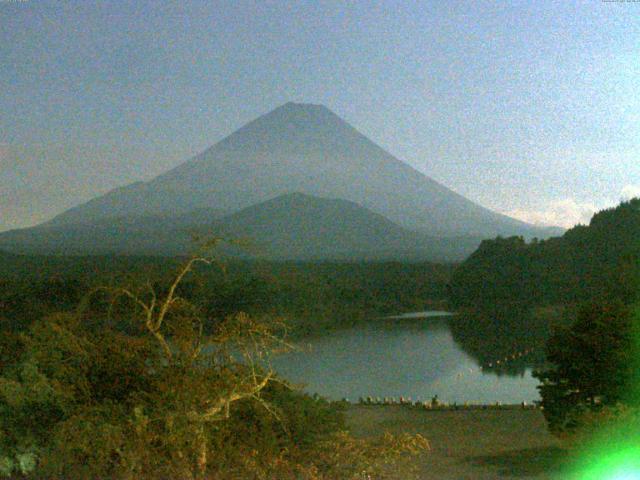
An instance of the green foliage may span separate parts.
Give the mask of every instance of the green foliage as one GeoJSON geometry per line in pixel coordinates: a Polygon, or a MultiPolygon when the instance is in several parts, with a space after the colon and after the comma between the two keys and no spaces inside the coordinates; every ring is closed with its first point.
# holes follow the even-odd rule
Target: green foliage
{"type": "Polygon", "coordinates": [[[588,304],[581,309],[575,322],[571,327],[560,329],[550,338],[547,348],[547,358],[552,367],[534,374],[541,382],[540,391],[545,415],[551,429],[558,432],[575,430],[579,425],[586,412],[593,411],[628,400],[633,388],[634,372],[636,367],[637,348],[634,342],[634,317],[630,309],[618,301],[607,304],[588,304]]]}
{"type": "Polygon", "coordinates": [[[578,303],[599,298],[615,298],[627,303],[634,301],[640,291],[640,198],[624,202],[614,209],[604,210],[594,215],[589,226],[577,226],[566,232],[563,237],[527,243],[520,237],[484,241],[480,246],[453,274],[450,286],[450,298],[455,305],[462,307],[490,307],[497,304],[547,305],[565,303],[578,303]]]}
{"type": "Polygon", "coordinates": [[[544,354],[545,344],[550,334],[551,325],[561,323],[559,315],[532,311],[521,306],[511,306],[511,308],[502,308],[498,306],[490,311],[474,311],[464,312],[450,319],[449,327],[454,340],[483,367],[497,374],[524,375],[527,368],[533,365],[542,365],[545,359],[544,354]],[[508,357],[508,361],[497,364],[495,360],[501,360],[508,357]],[[511,357],[517,353],[523,353],[527,353],[517,358],[511,357]]]}
{"type": "MultiPolygon", "coordinates": [[[[529,261],[527,257],[528,247],[523,238],[519,237],[503,238],[499,237],[494,240],[484,240],[477,250],[455,271],[450,284],[450,295],[457,305],[476,307],[484,305],[504,305],[516,302],[521,303],[520,293],[530,284],[535,283],[534,272],[528,272],[527,265],[529,261]]],[[[527,297],[525,304],[533,304],[538,299],[531,297],[527,297]]]]}
{"type": "Polygon", "coordinates": [[[197,277],[192,283],[182,282],[198,262],[209,263],[207,258],[191,258],[181,265],[170,281],[96,288],[80,308],[66,313],[52,313],[34,319],[1,343],[11,349],[14,358],[4,354],[0,377],[0,469],[4,474],[29,473],[37,466],[38,478],[229,478],[336,478],[331,472],[351,472],[369,462],[373,472],[381,458],[386,462],[421,451],[421,439],[386,437],[379,447],[343,434],[343,418],[337,406],[291,390],[268,366],[271,353],[288,345],[280,338],[281,323],[243,313],[231,302],[224,317],[211,318],[206,309],[186,298],[201,299],[204,291],[197,277]]]}
{"type": "MultiPolygon", "coordinates": [[[[199,306],[203,315],[211,319],[221,319],[241,311],[253,315],[266,315],[289,318],[288,325],[297,336],[352,324],[357,321],[399,312],[421,310],[431,307],[441,308],[447,294],[446,288],[453,266],[425,263],[371,262],[329,262],[315,263],[293,262],[232,262],[223,273],[214,269],[197,268],[179,286],[180,296],[199,306]]],[[[127,286],[134,289],[150,280],[157,292],[165,292],[172,279],[171,274],[179,264],[179,258],[125,257],[21,257],[9,265],[2,265],[4,280],[0,280],[0,331],[7,335],[26,330],[31,323],[55,312],[74,310],[85,292],[97,286],[127,286]]],[[[131,321],[131,310],[125,302],[110,306],[108,296],[103,292],[93,296],[84,319],[100,328],[107,324],[132,334],[141,324],[131,321]]],[[[14,352],[21,347],[18,338],[0,338],[5,347],[0,350],[0,363],[6,354],[8,360],[15,358],[14,352]]],[[[211,321],[206,328],[214,328],[211,321]]]]}

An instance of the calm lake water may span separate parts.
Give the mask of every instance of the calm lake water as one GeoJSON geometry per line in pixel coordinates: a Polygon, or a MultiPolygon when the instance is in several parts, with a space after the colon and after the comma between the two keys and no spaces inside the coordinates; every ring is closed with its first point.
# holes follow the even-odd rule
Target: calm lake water
{"type": "Polygon", "coordinates": [[[531,369],[525,369],[523,375],[509,376],[481,370],[475,360],[464,352],[453,339],[446,316],[436,316],[432,313],[421,318],[417,315],[404,316],[405,320],[380,319],[348,329],[333,332],[306,340],[301,346],[303,352],[291,352],[274,359],[274,367],[282,376],[297,384],[303,384],[306,391],[336,400],[346,397],[355,402],[360,396],[393,397],[403,396],[426,401],[437,394],[439,399],[446,402],[508,403],[531,402],[538,399],[537,380],[531,376],[531,369]]]}

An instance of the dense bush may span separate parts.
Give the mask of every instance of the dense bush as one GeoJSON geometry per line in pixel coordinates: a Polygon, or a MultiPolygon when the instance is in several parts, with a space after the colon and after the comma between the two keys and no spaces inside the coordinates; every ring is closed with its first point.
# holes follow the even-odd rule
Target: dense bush
{"type": "MultiPolygon", "coordinates": [[[[431,307],[439,308],[446,298],[446,288],[453,266],[424,263],[370,262],[236,262],[228,263],[224,272],[208,268],[198,268],[180,284],[180,295],[197,304],[207,318],[223,318],[241,311],[253,315],[286,316],[290,329],[300,335],[350,325],[356,321],[399,312],[422,310],[431,307]]],[[[125,257],[49,257],[10,256],[8,261],[0,252],[0,331],[23,331],[34,321],[48,314],[75,308],[83,294],[92,287],[108,285],[133,287],[151,281],[156,291],[163,291],[171,281],[173,272],[180,264],[180,258],[125,257]]],[[[122,304],[111,319],[130,326],[122,317],[131,313],[122,304]]],[[[94,316],[87,321],[100,320],[94,316]]]]}
{"type": "Polygon", "coordinates": [[[423,452],[428,446],[422,436],[384,437],[376,441],[357,440],[345,433],[339,407],[292,390],[269,368],[269,356],[277,349],[286,348],[279,323],[238,312],[222,318],[209,318],[206,306],[202,307],[180,295],[190,293],[196,299],[198,293],[182,281],[196,263],[209,260],[195,257],[180,267],[173,280],[163,287],[145,283],[135,288],[109,287],[94,290],[77,310],[47,315],[30,322],[21,332],[2,338],[3,358],[0,373],[0,474],[22,473],[41,478],[191,479],[196,478],[241,479],[314,479],[361,478],[363,471],[383,478],[390,465],[407,455],[423,452]]]}
{"type": "Polygon", "coordinates": [[[588,304],[582,307],[573,325],[559,329],[549,340],[547,346],[547,357],[550,367],[534,374],[541,381],[540,390],[545,415],[552,431],[567,432],[581,427],[581,420],[585,418],[585,414],[597,412],[603,408],[616,405],[620,402],[634,404],[640,400],[634,393],[638,365],[637,324],[638,320],[632,309],[618,301],[606,304],[600,303],[588,304]]]}

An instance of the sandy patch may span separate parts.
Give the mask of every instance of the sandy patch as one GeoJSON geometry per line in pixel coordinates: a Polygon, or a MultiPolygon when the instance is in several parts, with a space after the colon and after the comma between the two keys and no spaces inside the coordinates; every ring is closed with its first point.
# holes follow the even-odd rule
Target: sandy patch
{"type": "Polygon", "coordinates": [[[432,450],[418,461],[423,479],[446,480],[555,479],[561,478],[559,467],[563,454],[559,441],[548,432],[542,413],[538,410],[520,410],[426,411],[400,406],[351,406],[347,411],[347,421],[354,435],[365,437],[378,434],[386,430],[395,433],[420,433],[430,441],[432,450]]]}

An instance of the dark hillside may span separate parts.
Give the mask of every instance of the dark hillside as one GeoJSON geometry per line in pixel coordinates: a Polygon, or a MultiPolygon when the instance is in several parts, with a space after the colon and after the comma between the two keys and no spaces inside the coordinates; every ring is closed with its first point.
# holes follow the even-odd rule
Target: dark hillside
{"type": "Polygon", "coordinates": [[[604,296],[630,302],[640,289],[640,199],[635,199],[595,214],[588,226],[577,226],[566,232],[562,237],[526,243],[521,237],[500,238],[483,241],[479,248],[455,270],[450,287],[451,300],[456,306],[479,307],[484,305],[511,304],[547,305],[561,303],[576,303],[604,296]]]}
{"type": "Polygon", "coordinates": [[[225,247],[222,252],[232,257],[289,260],[393,260],[451,262],[460,261],[472,252],[480,242],[479,237],[436,238],[403,228],[379,214],[350,201],[323,198],[296,193],[282,195],[219,219],[219,211],[199,209],[177,217],[157,216],[108,218],[91,223],[48,224],[28,229],[16,230],[0,234],[0,248],[17,253],[60,255],[152,255],[174,256],[188,253],[194,249],[193,236],[210,237],[215,236],[230,240],[245,240],[245,248],[225,247]]]}

